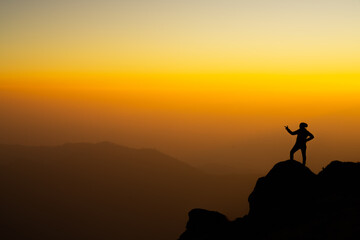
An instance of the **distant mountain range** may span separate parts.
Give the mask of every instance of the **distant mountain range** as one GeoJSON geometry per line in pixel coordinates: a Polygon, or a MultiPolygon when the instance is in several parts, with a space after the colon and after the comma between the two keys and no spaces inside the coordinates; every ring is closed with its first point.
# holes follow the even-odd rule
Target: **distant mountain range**
{"type": "Polygon", "coordinates": [[[180,236],[179,240],[303,240],[315,239],[338,240],[355,240],[360,239],[360,163],[333,161],[317,175],[300,163],[293,160],[289,160],[276,164],[265,177],[259,178],[255,187],[249,198],[250,210],[248,214],[233,221],[229,221],[226,216],[218,212],[201,209],[194,209],[189,212],[189,218],[186,231],[180,236]]]}
{"type": "Polygon", "coordinates": [[[67,144],[60,146],[51,146],[38,147],[14,145],[0,145],[0,238],[6,240],[34,239],[39,240],[78,240],[82,239],[91,240],[99,239],[146,240],[152,239],[161,240],[176,239],[185,228],[186,214],[193,207],[211,209],[228,213],[243,214],[247,208],[247,197],[255,183],[256,177],[248,175],[211,175],[153,149],[133,149],[105,142],[96,144],[84,143],[67,144]]]}

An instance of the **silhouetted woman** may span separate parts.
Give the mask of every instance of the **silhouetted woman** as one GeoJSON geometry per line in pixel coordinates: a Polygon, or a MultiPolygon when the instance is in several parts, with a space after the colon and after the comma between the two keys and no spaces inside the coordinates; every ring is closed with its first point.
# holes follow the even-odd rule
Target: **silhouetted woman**
{"type": "Polygon", "coordinates": [[[293,148],[291,149],[290,154],[290,160],[294,160],[294,153],[300,149],[302,153],[303,161],[303,165],[307,164],[306,163],[306,143],[314,138],[313,134],[312,134],[305,128],[309,126],[305,123],[300,123],[299,128],[298,130],[294,131],[294,132],[289,129],[288,126],[285,126],[285,129],[292,135],[297,135],[296,143],[295,144],[293,148]]]}

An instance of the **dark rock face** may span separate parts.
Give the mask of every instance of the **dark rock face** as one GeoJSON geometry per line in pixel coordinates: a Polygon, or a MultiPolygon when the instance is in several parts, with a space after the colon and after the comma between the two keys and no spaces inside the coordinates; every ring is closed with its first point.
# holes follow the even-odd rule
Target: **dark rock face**
{"type": "Polygon", "coordinates": [[[288,160],[288,161],[278,163],[273,168],[266,176],[259,179],[255,187],[254,191],[250,194],[249,199],[250,208],[249,217],[259,220],[270,221],[275,217],[279,220],[283,219],[285,222],[289,214],[300,214],[304,205],[309,206],[312,200],[312,193],[314,190],[314,184],[316,175],[297,161],[288,160]]]}
{"type": "Polygon", "coordinates": [[[335,161],[330,164],[317,175],[298,162],[289,160],[275,165],[267,175],[258,180],[253,192],[249,196],[250,211],[247,216],[231,221],[219,221],[220,217],[226,220],[224,216],[198,209],[190,212],[187,230],[181,235],[180,240],[201,240],[205,239],[212,240],[249,239],[360,239],[360,163],[354,163],[335,161]]]}
{"type": "Polygon", "coordinates": [[[222,214],[217,212],[200,209],[194,209],[189,212],[189,220],[186,227],[187,231],[181,235],[180,240],[185,239],[217,239],[223,236],[227,229],[229,222],[227,218],[222,214]]]}

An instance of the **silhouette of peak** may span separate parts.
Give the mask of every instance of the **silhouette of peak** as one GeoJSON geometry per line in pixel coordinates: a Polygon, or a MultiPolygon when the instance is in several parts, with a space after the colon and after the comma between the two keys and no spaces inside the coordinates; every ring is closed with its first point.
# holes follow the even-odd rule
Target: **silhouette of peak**
{"type": "Polygon", "coordinates": [[[308,168],[299,162],[298,162],[294,160],[289,160],[281,162],[280,162],[274,165],[274,166],[265,177],[269,178],[284,177],[295,178],[299,176],[301,176],[312,177],[316,175],[308,168]]]}
{"type": "Polygon", "coordinates": [[[360,171],[360,163],[358,162],[349,162],[333,161],[325,168],[319,173],[319,177],[320,176],[328,178],[334,178],[337,176],[341,176],[340,180],[345,179],[347,179],[355,176],[359,178],[360,176],[356,174],[360,171]]]}
{"type": "Polygon", "coordinates": [[[112,171],[121,173],[129,171],[133,171],[140,175],[145,173],[155,172],[160,174],[164,174],[168,172],[173,172],[171,178],[176,178],[177,175],[188,174],[195,176],[199,175],[200,170],[193,167],[188,164],[161,152],[157,150],[153,149],[140,148],[140,149],[126,147],[109,142],[89,143],[82,142],[78,143],[68,143],[57,146],[36,146],[6,145],[0,145],[0,149],[1,157],[6,160],[16,158],[16,161],[25,161],[29,164],[37,164],[39,161],[54,166],[62,166],[70,164],[73,170],[90,171],[94,172],[100,170],[96,167],[106,167],[112,171]]]}
{"type": "Polygon", "coordinates": [[[360,199],[360,193],[359,189],[360,181],[360,163],[348,162],[333,161],[325,168],[318,174],[319,178],[319,185],[321,185],[322,195],[330,195],[340,197],[344,195],[348,197],[352,196],[360,199]]]}
{"type": "Polygon", "coordinates": [[[218,212],[201,209],[194,209],[189,212],[189,220],[186,226],[187,230],[181,237],[180,239],[214,239],[218,238],[221,239],[223,232],[224,228],[230,223],[226,216],[218,212]],[[205,234],[206,238],[203,238],[205,234]]]}
{"type": "Polygon", "coordinates": [[[249,214],[234,221],[220,221],[220,213],[215,214],[210,212],[197,210],[189,213],[189,220],[186,231],[180,236],[180,240],[198,240],[202,239],[215,240],[252,239],[360,239],[359,225],[360,219],[360,163],[333,161],[317,175],[308,168],[300,163],[293,160],[276,163],[266,176],[259,178],[253,191],[248,198],[250,207],[249,214]],[[221,222],[215,226],[213,222],[221,222]]]}
{"type": "Polygon", "coordinates": [[[303,204],[308,202],[309,191],[312,191],[313,185],[316,175],[309,169],[297,161],[291,160],[280,162],[275,165],[265,177],[258,179],[254,190],[250,195],[248,200],[249,200],[250,207],[249,216],[257,218],[266,218],[274,214],[286,216],[294,206],[300,206],[295,208],[294,210],[299,210],[303,204]]]}

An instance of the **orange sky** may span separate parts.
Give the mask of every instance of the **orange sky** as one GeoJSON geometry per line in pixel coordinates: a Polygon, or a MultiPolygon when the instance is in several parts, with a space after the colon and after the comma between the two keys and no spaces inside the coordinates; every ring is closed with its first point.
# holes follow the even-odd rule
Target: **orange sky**
{"type": "Polygon", "coordinates": [[[355,144],[360,133],[359,121],[360,89],[360,32],[355,30],[360,28],[360,3],[356,1],[284,1],[280,0],[262,1],[162,1],[158,0],[144,1],[49,1],[35,0],[31,1],[1,1],[2,13],[0,19],[0,51],[0,127],[2,143],[40,144],[57,144],[66,142],[107,140],[134,147],[153,147],[192,163],[216,162],[256,169],[259,165],[271,166],[273,162],[286,159],[293,140],[282,128],[285,124],[295,129],[300,121],[306,121],[316,138],[312,144],[314,162],[309,161],[310,166],[317,168],[336,158],[347,160],[355,160],[358,153],[355,144]]]}

